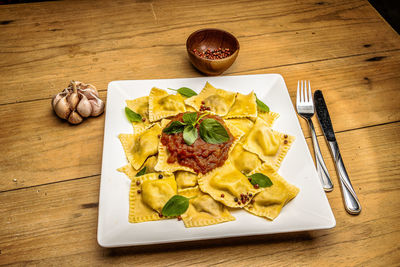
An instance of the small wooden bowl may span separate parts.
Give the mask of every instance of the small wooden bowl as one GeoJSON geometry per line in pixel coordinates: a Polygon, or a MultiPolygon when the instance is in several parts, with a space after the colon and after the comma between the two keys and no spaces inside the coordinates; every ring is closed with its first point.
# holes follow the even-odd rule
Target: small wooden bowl
{"type": "Polygon", "coordinates": [[[198,70],[208,75],[218,75],[222,73],[228,69],[233,63],[236,59],[238,55],[240,47],[238,40],[231,34],[223,30],[217,29],[210,28],[206,29],[202,29],[194,32],[188,37],[186,44],[187,52],[191,62],[198,70]],[[203,58],[194,53],[193,50],[195,49],[198,51],[204,51],[208,49],[215,50],[219,48],[225,49],[228,48],[232,52],[230,56],[220,59],[211,59],[203,58]]]}

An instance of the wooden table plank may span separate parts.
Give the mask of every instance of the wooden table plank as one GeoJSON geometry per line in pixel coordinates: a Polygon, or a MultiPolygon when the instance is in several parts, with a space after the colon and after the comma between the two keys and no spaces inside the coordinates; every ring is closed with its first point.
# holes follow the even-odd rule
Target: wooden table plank
{"type": "Polygon", "coordinates": [[[69,1],[0,7],[0,20],[7,20],[12,22],[1,26],[0,39],[8,39],[0,45],[0,87],[6,89],[0,91],[0,104],[11,103],[48,98],[64,87],[69,80],[74,79],[93,83],[100,89],[105,90],[107,83],[113,80],[183,77],[193,77],[201,75],[188,62],[185,49],[185,41],[189,34],[195,30],[206,27],[218,27],[226,29],[237,35],[241,44],[241,51],[236,63],[225,74],[241,73],[269,68],[350,56],[357,54],[369,54],[400,49],[400,37],[376,16],[376,12],[365,0],[353,1],[328,1],[322,2],[300,1],[295,5],[279,1],[268,2],[252,1],[230,2],[228,9],[225,0],[214,1],[211,8],[209,2],[195,3],[182,1],[173,4],[169,1],[151,2],[143,2],[119,1],[117,5],[101,1],[94,6],[92,1],[79,1],[70,6],[69,1]],[[77,10],[84,19],[76,19],[77,10]]]}
{"type": "MultiPolygon", "coordinates": [[[[3,152],[0,156],[0,170],[4,178],[0,180],[0,191],[70,179],[100,174],[104,125],[104,115],[98,118],[91,118],[78,126],[71,126],[57,118],[53,113],[50,106],[50,100],[46,99],[37,101],[0,106],[0,117],[4,119],[0,127],[0,148],[3,152]]],[[[372,55],[367,55],[343,59],[339,59],[268,69],[272,72],[281,73],[285,79],[293,102],[295,98],[297,80],[306,78],[312,80],[312,85],[323,90],[331,115],[335,130],[339,132],[379,124],[383,124],[400,120],[400,72],[394,72],[393,68],[400,68],[400,51],[376,54],[385,58],[379,61],[367,61],[372,55]]],[[[304,120],[299,118],[301,124],[306,137],[310,134],[304,120]]],[[[315,126],[319,135],[320,131],[316,118],[314,118],[315,126]]],[[[101,96],[105,101],[105,92],[101,92],[101,96]]]]}
{"type": "MultiPolygon", "coordinates": [[[[170,264],[179,265],[239,265],[264,266],[266,261],[270,266],[293,265],[340,265],[350,263],[355,265],[396,264],[400,259],[399,250],[400,226],[397,222],[400,218],[400,212],[398,208],[400,183],[399,175],[400,122],[367,128],[337,134],[346,165],[363,207],[362,213],[358,216],[350,216],[344,211],[339,188],[327,194],[337,221],[336,229],[279,235],[186,243],[133,248],[111,249],[100,248],[96,243],[97,215],[99,176],[63,182],[0,193],[0,211],[4,216],[0,216],[0,264],[36,264],[91,265],[127,263],[138,265],[166,266],[170,264]]],[[[331,162],[327,160],[329,170],[337,187],[338,181],[331,162]]],[[[318,141],[324,142],[321,136],[318,141]]]]}

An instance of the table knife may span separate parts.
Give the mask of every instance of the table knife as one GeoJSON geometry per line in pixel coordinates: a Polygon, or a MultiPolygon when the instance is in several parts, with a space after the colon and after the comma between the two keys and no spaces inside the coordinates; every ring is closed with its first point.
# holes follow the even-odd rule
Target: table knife
{"type": "Polygon", "coordinates": [[[317,89],[314,94],[314,99],[317,116],[325,137],[330,149],[333,158],[335,162],[336,168],[339,178],[345,205],[346,210],[349,214],[356,215],[361,212],[361,206],[354,190],[352,186],[351,182],[344,165],[336,139],[327,107],[321,91],[317,89]]]}

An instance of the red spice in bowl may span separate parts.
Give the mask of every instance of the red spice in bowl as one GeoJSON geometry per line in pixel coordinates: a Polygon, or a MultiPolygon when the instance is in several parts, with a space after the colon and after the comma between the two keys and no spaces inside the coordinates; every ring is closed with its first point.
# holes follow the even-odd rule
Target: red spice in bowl
{"type": "Polygon", "coordinates": [[[202,51],[195,49],[193,49],[193,52],[197,55],[202,58],[211,59],[220,59],[228,57],[232,54],[231,50],[228,48],[219,48],[214,50],[208,49],[202,51]]]}

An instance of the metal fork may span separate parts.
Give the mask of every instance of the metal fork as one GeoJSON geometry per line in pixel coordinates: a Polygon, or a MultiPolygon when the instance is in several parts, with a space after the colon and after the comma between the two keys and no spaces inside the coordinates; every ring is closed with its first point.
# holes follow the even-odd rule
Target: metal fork
{"type": "Polygon", "coordinates": [[[328,172],[320,150],[319,145],[315,131],[313,123],[311,119],[314,114],[314,106],[313,99],[311,91],[310,81],[308,81],[308,91],[307,88],[307,81],[298,81],[297,93],[296,106],[298,114],[302,117],[307,121],[311,131],[317,170],[319,176],[323,187],[325,191],[333,191],[333,185],[328,172]]]}

